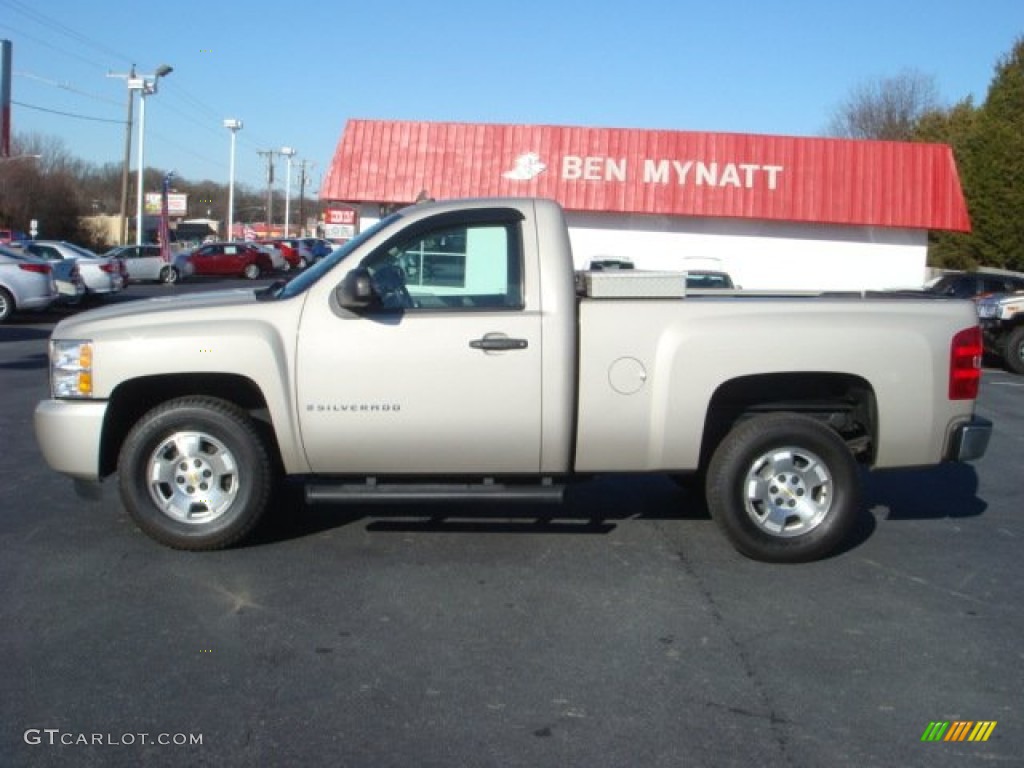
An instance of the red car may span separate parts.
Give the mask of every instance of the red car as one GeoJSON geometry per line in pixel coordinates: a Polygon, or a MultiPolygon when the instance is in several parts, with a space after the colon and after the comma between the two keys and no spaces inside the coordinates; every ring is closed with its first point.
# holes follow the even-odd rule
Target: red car
{"type": "Polygon", "coordinates": [[[256,279],[265,274],[269,274],[274,270],[270,257],[252,244],[236,242],[216,242],[203,245],[193,251],[189,258],[197,275],[228,275],[243,276],[249,279],[256,279]]]}
{"type": "Polygon", "coordinates": [[[283,257],[293,269],[304,267],[305,264],[299,252],[295,247],[294,240],[282,239],[275,239],[262,241],[279,249],[283,257]]]}

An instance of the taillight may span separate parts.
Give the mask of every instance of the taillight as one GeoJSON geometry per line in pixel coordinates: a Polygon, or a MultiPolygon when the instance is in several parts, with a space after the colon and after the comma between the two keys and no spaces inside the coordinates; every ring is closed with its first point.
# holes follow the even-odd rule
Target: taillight
{"type": "Polygon", "coordinates": [[[981,330],[977,325],[957,332],[952,339],[950,350],[949,400],[972,400],[977,398],[980,386],[983,349],[981,330]]]}
{"type": "Polygon", "coordinates": [[[118,267],[116,263],[111,262],[107,262],[99,265],[100,270],[107,273],[114,273],[118,272],[118,267]]]}
{"type": "Polygon", "coordinates": [[[50,265],[27,263],[18,264],[19,268],[25,271],[42,274],[49,274],[52,272],[50,265]]]}

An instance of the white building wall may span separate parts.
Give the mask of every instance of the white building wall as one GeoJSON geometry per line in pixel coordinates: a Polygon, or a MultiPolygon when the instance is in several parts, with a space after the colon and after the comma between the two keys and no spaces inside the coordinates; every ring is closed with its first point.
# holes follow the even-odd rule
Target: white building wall
{"type": "Polygon", "coordinates": [[[921,230],[806,224],[730,219],[709,219],[637,215],[566,212],[576,268],[584,268],[596,258],[618,258],[631,260],[638,269],[672,270],[717,268],[730,273],[735,283],[747,289],[796,289],[853,290],[921,287],[926,279],[927,231],[921,230]]]}
{"type": "MultiPolygon", "coordinates": [[[[923,230],[827,225],[716,218],[694,218],[629,214],[566,212],[576,269],[584,269],[593,259],[606,258],[629,259],[637,268],[654,270],[717,269],[728,272],[738,286],[752,290],[860,290],[922,287],[926,280],[927,232],[923,230]]],[[[379,220],[379,205],[363,204],[360,208],[360,232],[379,220]]]]}

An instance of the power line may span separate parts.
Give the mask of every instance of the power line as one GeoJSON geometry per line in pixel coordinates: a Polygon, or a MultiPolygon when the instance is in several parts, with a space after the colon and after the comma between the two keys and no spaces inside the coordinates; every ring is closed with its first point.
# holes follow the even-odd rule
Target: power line
{"type": "MultiPolygon", "coordinates": [[[[56,31],[81,43],[97,51],[118,59],[124,58],[122,54],[113,50],[55,19],[44,14],[16,0],[0,0],[0,2],[38,24],[52,31],[56,31]]],[[[124,59],[130,63],[132,59],[124,59]]]]}
{"type": "Polygon", "coordinates": [[[15,71],[14,74],[25,78],[44,83],[63,90],[90,98],[95,100],[120,106],[119,102],[113,100],[75,87],[68,82],[62,82],[51,79],[25,71],[15,71]]]}
{"type": "Polygon", "coordinates": [[[97,122],[112,123],[114,124],[125,125],[125,121],[113,119],[95,117],[55,110],[28,104],[18,101],[12,99],[11,103],[27,109],[79,119],[97,122]]]}

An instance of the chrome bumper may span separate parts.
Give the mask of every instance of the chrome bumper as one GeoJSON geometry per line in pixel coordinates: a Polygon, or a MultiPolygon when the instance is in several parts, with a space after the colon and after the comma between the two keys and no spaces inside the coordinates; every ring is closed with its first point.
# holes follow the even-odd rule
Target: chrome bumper
{"type": "Polygon", "coordinates": [[[982,457],[986,451],[992,433],[993,425],[990,420],[977,416],[973,416],[971,421],[961,424],[954,428],[949,445],[949,450],[946,457],[946,461],[971,461],[982,457]]]}

